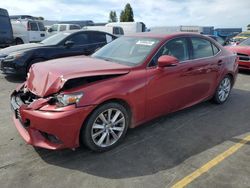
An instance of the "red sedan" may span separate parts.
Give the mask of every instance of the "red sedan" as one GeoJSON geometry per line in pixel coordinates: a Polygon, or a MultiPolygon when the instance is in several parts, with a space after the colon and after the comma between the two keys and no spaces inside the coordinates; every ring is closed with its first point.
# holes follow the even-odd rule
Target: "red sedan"
{"type": "Polygon", "coordinates": [[[14,114],[13,119],[17,129],[26,142],[35,146],[49,149],[76,148],[82,143],[94,151],[105,151],[114,147],[120,143],[125,136],[128,128],[133,128],[156,117],[188,107],[208,99],[212,99],[219,104],[224,103],[228,98],[232,87],[235,81],[238,67],[236,55],[226,50],[211,38],[197,34],[183,33],[168,35],[163,35],[144,33],[131,36],[122,37],[103,47],[90,57],[82,56],[58,59],[36,64],[31,67],[26,82],[14,91],[11,96],[11,103],[14,114]]]}
{"type": "Polygon", "coordinates": [[[226,48],[231,51],[237,53],[237,55],[239,59],[238,58],[239,69],[246,70],[250,70],[250,38],[247,39],[243,41],[239,44],[235,46],[227,46],[226,48]]]}

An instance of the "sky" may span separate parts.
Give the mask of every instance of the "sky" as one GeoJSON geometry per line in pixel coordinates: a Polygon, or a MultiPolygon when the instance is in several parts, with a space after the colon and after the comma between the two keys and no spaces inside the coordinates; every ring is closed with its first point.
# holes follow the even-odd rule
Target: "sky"
{"type": "Polygon", "coordinates": [[[92,20],[95,22],[107,22],[109,17],[109,13],[111,10],[116,11],[118,18],[122,9],[124,9],[126,3],[130,3],[133,9],[135,21],[141,21],[145,23],[148,28],[155,26],[171,26],[188,25],[211,26],[215,26],[215,28],[228,27],[241,27],[246,30],[246,25],[250,24],[250,0],[129,0],[53,0],[0,0],[0,7],[7,9],[10,15],[23,14],[35,16],[41,16],[48,20],[56,20],[60,21],[69,20],[92,20]]]}

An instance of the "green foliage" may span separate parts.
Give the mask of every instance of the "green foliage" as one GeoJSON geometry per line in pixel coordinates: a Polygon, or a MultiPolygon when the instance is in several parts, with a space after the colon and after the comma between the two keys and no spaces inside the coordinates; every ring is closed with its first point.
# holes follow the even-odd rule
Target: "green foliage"
{"type": "Polygon", "coordinates": [[[39,20],[44,20],[44,17],[40,17],[42,16],[36,18],[39,20]]]}
{"type": "Polygon", "coordinates": [[[107,22],[117,22],[118,21],[116,13],[116,11],[110,11],[109,17],[109,21],[107,22]]]}
{"type": "Polygon", "coordinates": [[[120,18],[120,22],[134,22],[134,17],[133,10],[130,4],[128,3],[127,3],[123,11],[121,11],[120,18]]]}

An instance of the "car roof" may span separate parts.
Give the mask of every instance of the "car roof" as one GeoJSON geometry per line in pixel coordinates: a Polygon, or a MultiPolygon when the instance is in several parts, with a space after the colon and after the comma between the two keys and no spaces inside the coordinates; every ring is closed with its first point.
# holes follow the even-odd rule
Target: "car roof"
{"type": "Polygon", "coordinates": [[[81,30],[69,30],[61,33],[70,34],[76,33],[89,32],[96,32],[108,34],[115,37],[115,36],[111,34],[104,31],[92,30],[85,30],[79,29],[81,30]]]}
{"type": "Polygon", "coordinates": [[[197,33],[183,32],[178,32],[169,34],[163,33],[146,32],[141,32],[143,33],[137,33],[128,35],[126,36],[139,37],[145,37],[152,38],[167,39],[175,37],[188,36],[196,36],[208,38],[205,36],[197,33]]]}

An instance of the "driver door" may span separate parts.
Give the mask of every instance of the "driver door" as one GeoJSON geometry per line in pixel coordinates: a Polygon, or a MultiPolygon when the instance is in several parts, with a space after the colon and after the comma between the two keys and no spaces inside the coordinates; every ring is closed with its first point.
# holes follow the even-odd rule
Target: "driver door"
{"type": "Polygon", "coordinates": [[[148,86],[147,87],[147,104],[146,113],[148,117],[155,117],[171,112],[176,111],[190,104],[190,103],[195,97],[196,93],[193,92],[196,85],[198,79],[199,81],[199,76],[198,74],[195,76],[191,74],[187,74],[187,71],[192,69],[194,65],[191,63],[190,56],[190,44],[189,39],[184,37],[173,39],[165,43],[160,49],[151,61],[147,71],[148,86]],[[170,55],[175,57],[179,59],[179,63],[175,66],[158,68],[157,63],[158,58],[163,55],[170,55]]]}

